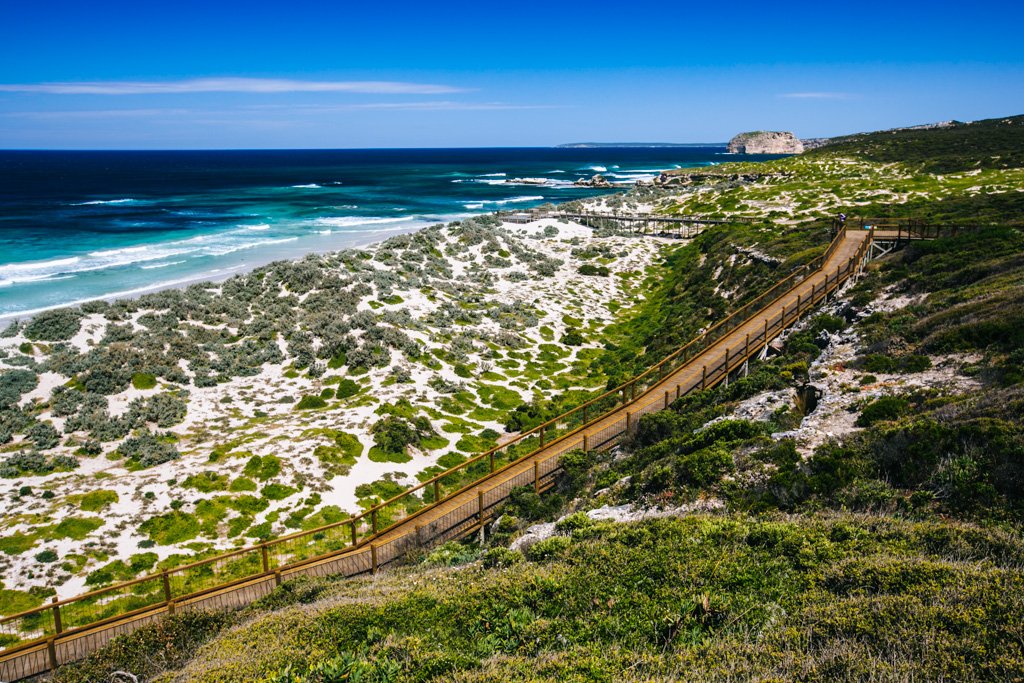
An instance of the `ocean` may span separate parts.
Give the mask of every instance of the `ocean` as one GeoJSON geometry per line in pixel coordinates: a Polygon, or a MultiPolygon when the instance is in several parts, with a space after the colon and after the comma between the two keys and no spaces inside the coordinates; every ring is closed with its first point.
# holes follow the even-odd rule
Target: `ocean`
{"type": "Polygon", "coordinates": [[[672,148],[556,148],[114,152],[0,151],[0,319],[93,299],[128,296],[206,278],[219,279],[272,261],[368,244],[398,233],[475,214],[582,198],[610,192],[573,186],[577,179],[600,173],[613,182],[634,181],[673,167],[707,165],[743,157],[722,157],[723,147],[680,147],[672,148]],[[544,178],[544,185],[509,182],[519,178],[544,178]]]}

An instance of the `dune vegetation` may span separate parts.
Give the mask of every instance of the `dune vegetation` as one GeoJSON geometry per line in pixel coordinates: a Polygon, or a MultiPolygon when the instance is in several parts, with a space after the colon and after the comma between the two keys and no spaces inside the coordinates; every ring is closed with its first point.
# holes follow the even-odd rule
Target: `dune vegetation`
{"type": "MultiPolygon", "coordinates": [[[[474,357],[473,378],[515,370],[525,376],[589,348],[585,367],[595,390],[643,368],[824,249],[833,212],[920,216],[977,227],[941,241],[913,243],[873,261],[864,276],[770,347],[765,358],[728,384],[681,398],[664,411],[642,417],[634,434],[610,452],[569,454],[555,489],[543,495],[519,489],[499,511],[484,536],[424,551],[405,566],[373,577],[290,581],[261,601],[235,613],[184,614],[119,639],[104,650],[56,672],[56,682],[101,680],[115,670],[131,671],[150,681],[333,681],[1016,680],[1024,677],[1024,290],[1024,236],[1016,225],[1023,184],[1021,164],[990,163],[988,136],[995,127],[1006,159],[1018,158],[1017,121],[949,130],[863,136],[806,155],[759,165],[761,180],[713,182],[684,187],[643,187],[601,201],[603,206],[649,204],[667,212],[760,215],[765,221],[714,227],[688,243],[663,248],[656,277],[638,286],[625,269],[585,277],[622,282],[623,299],[600,329],[587,328],[584,317],[538,322],[533,357],[520,357],[505,348],[485,372],[474,357]],[[927,164],[929,140],[937,140],[942,162],[927,164]],[[885,157],[892,138],[907,161],[885,157]],[[591,345],[572,345],[574,329],[591,345]]],[[[508,425],[521,429],[566,405],[574,385],[553,388],[517,402],[501,390],[474,391],[483,405],[462,405],[458,389],[433,406],[412,402],[379,412],[365,455],[345,431],[319,431],[325,464],[340,471],[362,458],[386,463],[444,441],[479,447],[508,425]]],[[[231,492],[291,486],[274,471],[288,466],[246,451],[243,442],[214,451],[240,471],[197,474],[187,486],[229,500],[231,492]]],[[[204,523],[183,507],[149,521],[157,543],[200,537],[204,523]]],[[[100,509],[118,502],[98,492],[80,506],[66,532],[81,534],[100,509]]],[[[362,489],[365,496],[387,495],[395,484],[384,479],[362,489]]],[[[4,384],[26,394],[36,383],[21,373],[4,384]]],[[[30,541],[5,541],[15,552],[39,552],[30,541]]],[[[111,578],[131,573],[130,563],[103,567],[111,578]]],[[[313,344],[313,363],[337,357],[313,344]]],[[[439,358],[459,377],[460,359],[439,358]]],[[[311,402],[290,416],[324,409],[311,402]]],[[[722,176],[748,167],[721,165],[722,176]]]]}

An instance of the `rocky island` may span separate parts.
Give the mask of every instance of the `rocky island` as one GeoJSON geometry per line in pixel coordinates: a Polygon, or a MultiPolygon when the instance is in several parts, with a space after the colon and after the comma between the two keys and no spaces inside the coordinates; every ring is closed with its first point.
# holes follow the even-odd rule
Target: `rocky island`
{"type": "Polygon", "coordinates": [[[756,131],[741,133],[731,139],[728,145],[728,153],[751,154],[798,154],[804,152],[804,145],[792,132],[756,131]]]}

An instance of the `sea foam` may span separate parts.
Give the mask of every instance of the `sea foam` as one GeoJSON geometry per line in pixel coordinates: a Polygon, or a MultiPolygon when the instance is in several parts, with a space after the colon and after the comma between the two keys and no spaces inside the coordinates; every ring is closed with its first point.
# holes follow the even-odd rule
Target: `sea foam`
{"type": "Polygon", "coordinates": [[[113,205],[135,203],[137,200],[130,198],[120,198],[122,199],[106,200],[96,200],[72,203],[71,206],[107,205],[113,205]]]}

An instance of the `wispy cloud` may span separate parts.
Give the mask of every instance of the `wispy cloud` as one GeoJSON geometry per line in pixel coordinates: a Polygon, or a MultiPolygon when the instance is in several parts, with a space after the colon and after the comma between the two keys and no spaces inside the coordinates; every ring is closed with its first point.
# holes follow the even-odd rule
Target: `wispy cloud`
{"type": "Polygon", "coordinates": [[[259,113],[290,116],[311,115],[374,110],[399,111],[487,111],[560,109],[569,105],[535,104],[520,104],[501,102],[417,101],[400,102],[377,102],[342,104],[260,104],[243,106],[229,109],[163,108],[89,109],[81,110],[13,111],[0,112],[0,117],[10,117],[30,119],[91,119],[169,117],[183,119],[194,116],[207,116],[213,114],[227,117],[259,113]]]}
{"type": "Polygon", "coordinates": [[[270,109],[285,110],[292,112],[321,113],[366,110],[464,111],[513,110],[546,109],[562,108],[566,105],[532,104],[519,104],[503,102],[420,101],[410,101],[408,102],[378,102],[338,104],[268,105],[253,105],[246,108],[262,110],[270,109]]]}
{"type": "Polygon", "coordinates": [[[262,93],[266,94],[300,92],[339,92],[373,94],[409,94],[426,95],[465,92],[462,88],[447,85],[389,81],[329,81],[282,79],[239,78],[203,78],[173,81],[108,81],[62,82],[27,84],[0,84],[0,92],[14,92],[71,95],[185,94],[211,92],[262,93]]]}
{"type": "Polygon", "coordinates": [[[796,92],[792,93],[783,93],[778,97],[794,99],[832,99],[837,100],[850,99],[854,97],[852,93],[834,92],[796,92]]]}

